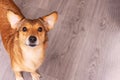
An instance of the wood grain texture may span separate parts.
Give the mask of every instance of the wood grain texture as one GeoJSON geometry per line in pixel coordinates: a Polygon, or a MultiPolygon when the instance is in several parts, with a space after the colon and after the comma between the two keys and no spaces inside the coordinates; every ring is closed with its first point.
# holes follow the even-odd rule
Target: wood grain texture
{"type": "MultiPolygon", "coordinates": [[[[59,19],[53,30],[49,32],[49,43],[48,47],[46,51],[46,59],[44,63],[40,69],[39,68],[39,72],[41,72],[42,76],[41,80],[120,80],[120,27],[120,0],[15,0],[16,4],[18,5],[22,12],[27,18],[33,19],[47,14],[53,11],[58,11],[59,15],[59,19]]],[[[3,47],[1,40],[0,43],[0,80],[15,80],[14,75],[14,74],[11,69],[10,64],[9,56],[8,55],[3,47]]],[[[25,78],[25,80],[31,80],[31,77],[29,73],[24,72],[23,75],[25,78]]]]}

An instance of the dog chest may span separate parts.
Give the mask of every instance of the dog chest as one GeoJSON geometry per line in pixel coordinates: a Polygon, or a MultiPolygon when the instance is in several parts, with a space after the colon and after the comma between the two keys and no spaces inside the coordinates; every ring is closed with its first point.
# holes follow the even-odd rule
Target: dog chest
{"type": "Polygon", "coordinates": [[[42,58],[43,60],[43,55],[44,53],[43,48],[37,48],[37,49],[30,47],[31,48],[26,48],[22,49],[23,51],[22,52],[24,60],[24,64],[27,68],[34,69],[38,68],[42,62],[43,61],[42,58]]]}

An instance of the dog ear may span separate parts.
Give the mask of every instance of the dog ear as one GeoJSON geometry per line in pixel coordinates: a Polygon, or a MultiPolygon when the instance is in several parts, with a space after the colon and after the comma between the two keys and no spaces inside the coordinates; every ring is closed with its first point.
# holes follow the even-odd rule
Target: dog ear
{"type": "Polygon", "coordinates": [[[47,24],[49,30],[53,29],[54,25],[56,22],[58,17],[58,13],[54,11],[55,12],[53,12],[50,14],[43,17],[42,17],[45,22],[47,22],[48,26],[47,24]]]}
{"type": "Polygon", "coordinates": [[[16,28],[18,27],[16,26],[19,21],[21,21],[22,17],[19,15],[10,10],[8,10],[7,13],[7,18],[11,26],[11,28],[15,29],[16,28]]]}

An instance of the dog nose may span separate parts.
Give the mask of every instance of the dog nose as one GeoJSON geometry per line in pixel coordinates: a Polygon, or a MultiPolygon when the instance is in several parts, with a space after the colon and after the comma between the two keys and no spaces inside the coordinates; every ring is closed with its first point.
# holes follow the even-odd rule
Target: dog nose
{"type": "Polygon", "coordinates": [[[34,36],[30,36],[29,39],[30,42],[33,43],[37,41],[37,38],[34,36]]]}

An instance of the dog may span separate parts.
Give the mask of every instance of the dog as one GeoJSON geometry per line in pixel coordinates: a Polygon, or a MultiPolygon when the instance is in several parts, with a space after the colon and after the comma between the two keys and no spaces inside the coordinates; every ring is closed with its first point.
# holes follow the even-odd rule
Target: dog
{"type": "Polygon", "coordinates": [[[12,70],[13,70],[15,74],[16,80],[24,80],[21,73],[23,71],[30,72],[31,75],[33,80],[39,80],[40,76],[41,75],[36,72],[37,70],[42,64],[45,58],[45,51],[48,40],[48,36],[47,35],[48,31],[49,31],[54,28],[54,26],[58,18],[58,13],[55,11],[45,16],[41,17],[37,19],[32,20],[30,19],[26,19],[19,9],[12,0],[0,0],[0,33],[2,38],[3,44],[6,50],[9,54],[10,57],[12,70]]]}

